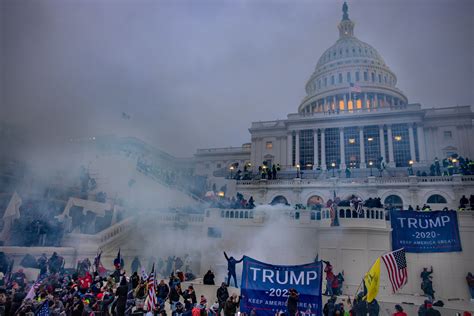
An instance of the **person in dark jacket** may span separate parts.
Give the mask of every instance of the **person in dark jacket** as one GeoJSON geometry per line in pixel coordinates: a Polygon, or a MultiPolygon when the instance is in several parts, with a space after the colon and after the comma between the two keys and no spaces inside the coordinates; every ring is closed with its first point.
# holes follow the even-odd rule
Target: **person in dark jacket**
{"type": "Polygon", "coordinates": [[[369,316],[378,316],[380,312],[380,307],[376,299],[373,300],[373,301],[368,304],[368,308],[369,316]]]}
{"type": "Polygon", "coordinates": [[[210,270],[209,269],[205,275],[204,275],[203,279],[203,283],[206,285],[215,285],[215,281],[214,280],[215,276],[214,273],[210,270]]]}
{"type": "Polygon", "coordinates": [[[469,272],[466,277],[466,281],[470,292],[471,298],[472,299],[474,299],[474,277],[472,273],[470,272],[469,272]]]}
{"type": "Polygon", "coordinates": [[[221,285],[217,290],[217,294],[216,296],[219,304],[219,308],[218,313],[220,315],[222,310],[224,309],[225,305],[226,302],[229,297],[229,295],[225,281],[224,283],[223,281],[221,285]]]}
{"type": "Polygon", "coordinates": [[[324,304],[323,311],[323,315],[326,316],[330,316],[334,315],[335,309],[336,298],[337,297],[334,296],[330,297],[325,305],[324,304]]]}
{"type": "Polygon", "coordinates": [[[225,304],[224,311],[224,315],[227,316],[233,316],[235,315],[237,311],[237,307],[238,307],[240,302],[240,298],[237,294],[233,293],[231,297],[228,298],[225,304]]]}
{"type": "Polygon", "coordinates": [[[117,315],[125,315],[126,304],[127,300],[128,290],[128,286],[127,281],[125,277],[122,277],[120,283],[119,287],[116,290],[115,294],[117,298],[117,302],[116,307],[117,315]]]}
{"type": "Polygon", "coordinates": [[[169,297],[170,304],[173,312],[175,309],[177,301],[178,302],[179,302],[181,294],[181,289],[179,284],[174,285],[170,290],[169,297]]]}
{"type": "Polygon", "coordinates": [[[228,263],[228,271],[227,286],[229,286],[232,278],[234,279],[234,284],[237,289],[238,285],[237,287],[236,271],[236,264],[241,262],[243,260],[243,256],[240,260],[236,260],[233,256],[229,257],[228,256],[225,251],[224,254],[224,255],[228,263]]]}
{"type": "Polygon", "coordinates": [[[73,303],[71,316],[82,316],[84,308],[84,305],[79,295],[75,295],[74,298],[73,303]]]}
{"type": "Polygon", "coordinates": [[[160,283],[158,284],[156,294],[157,292],[157,297],[160,298],[165,301],[168,297],[170,290],[168,286],[164,281],[165,280],[160,280],[160,283]]]}
{"type": "Polygon", "coordinates": [[[290,289],[289,292],[289,294],[287,302],[287,308],[289,316],[294,316],[296,315],[298,311],[297,306],[299,299],[299,293],[295,290],[297,289],[290,289]]]}
{"type": "Polygon", "coordinates": [[[190,285],[187,290],[182,293],[182,295],[185,300],[189,299],[191,302],[193,306],[197,304],[197,299],[196,294],[192,285],[190,285]]]}
{"type": "Polygon", "coordinates": [[[137,272],[134,272],[130,278],[131,285],[132,289],[134,289],[138,286],[140,279],[140,277],[139,277],[137,272]]]}
{"type": "Polygon", "coordinates": [[[353,309],[353,314],[356,316],[366,316],[368,312],[367,306],[367,302],[364,300],[363,299],[364,293],[360,292],[354,302],[353,309]]]}

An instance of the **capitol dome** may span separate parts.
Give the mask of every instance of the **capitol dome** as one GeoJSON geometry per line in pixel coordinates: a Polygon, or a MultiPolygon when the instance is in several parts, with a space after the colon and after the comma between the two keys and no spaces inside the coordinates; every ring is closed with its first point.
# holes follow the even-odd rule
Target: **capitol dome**
{"type": "Polygon", "coordinates": [[[397,79],[395,74],[391,71],[377,50],[370,45],[360,40],[354,36],[354,22],[349,19],[348,6],[344,2],[342,19],[338,26],[339,30],[339,38],[336,43],[326,50],[319,59],[315,69],[306,85],[306,96],[299,107],[299,113],[315,113],[347,112],[374,110],[383,107],[400,107],[407,104],[407,98],[396,86],[397,79]]]}

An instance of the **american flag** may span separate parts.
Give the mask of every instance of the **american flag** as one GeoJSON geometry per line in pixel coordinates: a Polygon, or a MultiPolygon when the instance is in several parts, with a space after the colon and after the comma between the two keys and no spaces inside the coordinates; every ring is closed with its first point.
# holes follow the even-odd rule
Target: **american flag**
{"type": "Polygon", "coordinates": [[[392,285],[393,292],[395,293],[407,283],[408,276],[407,271],[407,265],[405,253],[404,248],[402,248],[389,253],[382,256],[382,259],[387,269],[390,281],[392,285]]]}
{"type": "Polygon", "coordinates": [[[147,282],[148,289],[148,293],[147,302],[148,311],[154,311],[157,305],[157,300],[155,290],[155,279],[154,264],[153,264],[151,273],[149,274],[147,282]]]}
{"type": "Polygon", "coordinates": [[[361,93],[362,91],[360,86],[356,84],[352,83],[350,83],[350,91],[352,92],[361,93]]]}
{"type": "Polygon", "coordinates": [[[355,206],[355,209],[359,216],[361,216],[363,212],[362,206],[362,202],[360,202],[358,201],[355,206]]]}
{"type": "Polygon", "coordinates": [[[48,316],[50,315],[49,310],[49,302],[47,299],[40,307],[35,314],[35,316],[48,316]]]}
{"type": "Polygon", "coordinates": [[[40,274],[34,284],[32,285],[25,298],[25,300],[28,299],[34,299],[36,293],[45,279],[47,278],[47,273],[43,273],[45,274],[40,274]]]}

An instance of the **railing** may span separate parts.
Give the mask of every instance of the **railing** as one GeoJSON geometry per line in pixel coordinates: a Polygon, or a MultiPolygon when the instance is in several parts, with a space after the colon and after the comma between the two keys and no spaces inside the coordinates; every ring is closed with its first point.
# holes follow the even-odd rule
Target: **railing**
{"type": "Polygon", "coordinates": [[[249,153],[250,151],[250,147],[226,147],[224,148],[217,148],[201,149],[197,149],[197,154],[200,155],[198,154],[223,153],[249,153]]]}
{"type": "Polygon", "coordinates": [[[373,178],[375,183],[380,184],[402,183],[408,183],[410,182],[410,178],[408,177],[388,177],[384,178],[376,177],[374,178],[373,178]]]}
{"type": "MultiPolygon", "coordinates": [[[[454,181],[454,178],[451,176],[430,176],[428,177],[419,177],[418,182],[450,182],[454,181]]],[[[473,178],[474,180],[474,177],[473,178]]]]}
{"type": "MultiPolygon", "coordinates": [[[[331,210],[328,208],[323,208],[320,210],[300,210],[296,209],[292,210],[284,209],[286,210],[271,212],[257,211],[265,216],[263,217],[277,217],[286,218],[292,220],[301,220],[304,213],[309,214],[309,221],[318,221],[332,218],[331,210]]],[[[383,221],[388,220],[388,212],[380,208],[364,208],[359,212],[352,208],[348,207],[339,207],[337,210],[338,217],[344,219],[370,219],[383,221]]],[[[218,215],[221,219],[241,221],[249,220],[253,219],[256,215],[254,210],[240,209],[221,209],[218,215]]],[[[208,211],[207,213],[207,217],[212,217],[208,211]]]]}
{"type": "Polygon", "coordinates": [[[198,196],[186,188],[181,186],[177,184],[170,184],[158,176],[157,176],[153,173],[148,171],[145,166],[141,164],[138,162],[136,166],[136,170],[141,173],[147,177],[168,188],[177,190],[187,195],[198,202],[203,203],[205,202],[198,196]]]}
{"type": "Polygon", "coordinates": [[[128,218],[116,224],[115,224],[101,232],[97,235],[100,241],[100,243],[103,243],[130,229],[134,227],[135,222],[133,218],[128,218]]]}
{"type": "Polygon", "coordinates": [[[344,178],[314,179],[287,179],[265,180],[267,179],[259,180],[237,180],[237,186],[263,186],[296,185],[336,184],[354,184],[356,185],[361,184],[365,185],[370,184],[423,184],[440,183],[451,184],[454,182],[470,183],[474,184],[474,175],[463,176],[459,175],[454,175],[452,176],[429,176],[421,177],[417,176],[393,177],[376,177],[344,178]]]}

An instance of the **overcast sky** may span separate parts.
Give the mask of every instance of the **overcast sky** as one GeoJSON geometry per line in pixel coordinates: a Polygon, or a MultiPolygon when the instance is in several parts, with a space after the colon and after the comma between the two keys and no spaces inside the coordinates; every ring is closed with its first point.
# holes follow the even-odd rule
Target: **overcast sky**
{"type": "MultiPolygon", "coordinates": [[[[197,148],[237,146],[250,141],[249,128],[251,122],[286,118],[287,114],[296,112],[304,93],[304,87],[320,55],[338,39],[337,25],[341,18],[342,0],[230,1],[208,0],[183,1],[43,0],[0,0],[0,50],[1,54],[0,119],[20,128],[39,144],[71,137],[110,134],[137,136],[177,156],[191,156],[197,148]],[[132,116],[128,121],[121,118],[122,111],[132,116]]],[[[420,102],[424,108],[474,104],[474,0],[351,0],[349,4],[349,16],[356,23],[355,36],[375,47],[398,78],[398,86],[407,96],[410,102],[420,102]]]]}

